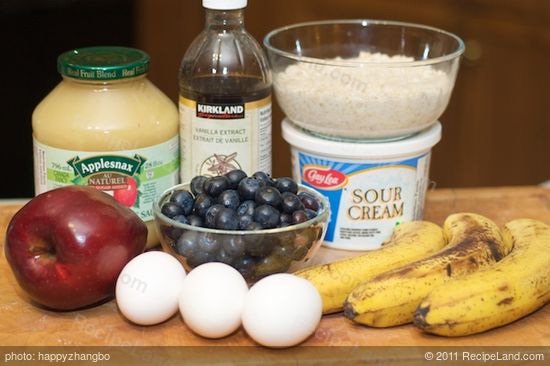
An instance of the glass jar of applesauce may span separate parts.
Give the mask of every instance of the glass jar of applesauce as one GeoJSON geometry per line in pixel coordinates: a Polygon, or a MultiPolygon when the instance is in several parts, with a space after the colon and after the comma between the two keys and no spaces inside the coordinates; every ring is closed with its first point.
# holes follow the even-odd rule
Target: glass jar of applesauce
{"type": "Polygon", "coordinates": [[[32,118],[34,146],[34,173],[36,194],[67,185],[89,185],[110,194],[120,203],[132,208],[147,224],[149,231],[147,247],[153,247],[158,241],[153,222],[152,204],[155,197],[179,181],[178,111],[175,104],[146,78],[150,60],[146,53],[137,49],[120,47],[92,47],[72,50],[59,55],[57,66],[62,80],[35,109],[32,118]]]}

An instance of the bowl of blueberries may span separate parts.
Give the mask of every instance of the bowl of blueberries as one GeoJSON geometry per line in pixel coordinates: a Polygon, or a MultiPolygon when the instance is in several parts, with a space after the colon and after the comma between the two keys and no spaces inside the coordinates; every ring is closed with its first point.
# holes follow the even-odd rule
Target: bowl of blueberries
{"type": "Polygon", "coordinates": [[[234,267],[251,283],[271,274],[290,271],[293,266],[309,261],[322,243],[329,218],[329,203],[324,196],[312,189],[299,184],[291,178],[285,177],[275,179],[263,172],[257,172],[250,176],[241,170],[232,170],[223,175],[211,177],[196,176],[190,182],[174,186],[163,193],[153,205],[156,225],[163,250],[175,256],[188,270],[208,262],[223,262],[234,267]]]}

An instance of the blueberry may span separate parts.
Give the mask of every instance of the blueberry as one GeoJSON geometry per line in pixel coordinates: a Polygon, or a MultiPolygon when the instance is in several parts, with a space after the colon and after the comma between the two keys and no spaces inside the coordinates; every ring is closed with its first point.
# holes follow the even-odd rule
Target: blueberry
{"type": "Polygon", "coordinates": [[[191,214],[193,207],[194,202],[194,198],[192,194],[189,192],[185,190],[174,191],[170,198],[170,202],[172,202],[182,207],[183,209],[183,214],[187,216],[191,214]]]}
{"type": "Polygon", "coordinates": [[[169,226],[163,226],[161,229],[162,233],[166,236],[174,241],[178,241],[177,240],[181,235],[183,233],[183,229],[177,228],[179,227],[169,226]]]}
{"type": "Polygon", "coordinates": [[[273,251],[277,252],[281,250],[276,248],[281,247],[296,248],[295,241],[296,243],[296,233],[293,231],[286,231],[288,232],[279,233],[278,238],[277,236],[278,242],[274,249],[278,249],[273,251]]]}
{"type": "Polygon", "coordinates": [[[251,200],[246,200],[240,204],[236,211],[239,216],[248,215],[252,216],[256,207],[257,206],[255,201],[251,200]]]}
{"type": "Polygon", "coordinates": [[[217,197],[224,191],[228,188],[229,184],[229,180],[224,176],[214,176],[216,177],[211,177],[207,179],[204,183],[204,192],[212,197],[217,197]]]}
{"type": "Polygon", "coordinates": [[[224,207],[218,212],[215,218],[215,228],[219,229],[228,230],[238,230],[238,216],[235,211],[229,208],[224,207]]]}
{"type": "Polygon", "coordinates": [[[247,174],[243,171],[238,169],[227,172],[225,175],[229,182],[229,189],[237,189],[239,182],[243,179],[247,177],[247,174]]]}
{"type": "Polygon", "coordinates": [[[178,215],[172,218],[173,220],[183,224],[189,224],[189,222],[188,218],[184,215],[178,215]]]}
{"type": "Polygon", "coordinates": [[[187,263],[190,267],[194,268],[198,266],[206,263],[215,261],[216,257],[216,253],[200,251],[200,250],[193,253],[188,257],[185,259],[187,259],[187,263]]]}
{"type": "Polygon", "coordinates": [[[252,281],[254,278],[255,259],[247,256],[235,260],[237,261],[234,262],[234,266],[241,274],[247,281],[252,281]]]}
{"type": "Polygon", "coordinates": [[[317,212],[319,210],[320,206],[319,202],[315,196],[308,192],[299,192],[298,196],[306,209],[307,208],[317,212]]]}
{"type": "Polygon", "coordinates": [[[163,204],[161,209],[161,213],[170,218],[172,218],[176,216],[181,215],[185,212],[184,211],[182,207],[172,202],[167,202],[163,204]]]}
{"type": "Polygon", "coordinates": [[[227,236],[223,239],[222,246],[223,250],[229,255],[235,258],[241,257],[245,251],[245,241],[242,235],[230,235],[232,236],[227,236]]]}
{"type": "Polygon", "coordinates": [[[262,227],[259,223],[255,222],[251,222],[250,224],[246,226],[245,230],[250,231],[254,231],[261,230],[262,228],[262,227]]]}
{"type": "Polygon", "coordinates": [[[299,210],[292,213],[292,220],[293,224],[297,224],[302,223],[308,220],[308,217],[305,211],[303,210],[299,210]]]}
{"type": "Polygon", "coordinates": [[[220,249],[221,245],[220,240],[216,234],[210,233],[200,233],[198,239],[198,241],[197,246],[199,250],[210,253],[216,252],[220,249]]]}
{"type": "Polygon", "coordinates": [[[303,210],[305,212],[308,219],[309,220],[315,218],[317,216],[317,212],[307,208],[303,210]]]}
{"type": "Polygon", "coordinates": [[[204,183],[207,179],[207,177],[205,176],[196,176],[191,180],[190,185],[191,191],[196,197],[200,194],[204,194],[204,183]]]}
{"type": "Polygon", "coordinates": [[[246,229],[253,221],[253,216],[249,215],[243,215],[238,217],[238,226],[239,230],[246,230],[246,229]]]}
{"type": "Polygon", "coordinates": [[[291,178],[287,177],[281,177],[283,178],[278,178],[275,183],[275,186],[281,193],[288,192],[295,194],[296,194],[298,190],[298,186],[296,182],[291,178]]]}
{"type": "Polygon", "coordinates": [[[247,235],[245,240],[246,244],[245,249],[246,254],[255,257],[263,257],[267,256],[272,252],[274,245],[273,238],[267,237],[261,234],[253,234],[251,235],[247,235]]]}
{"type": "Polygon", "coordinates": [[[196,197],[194,205],[194,212],[199,216],[204,217],[206,213],[206,212],[214,203],[213,199],[209,196],[205,194],[200,194],[196,197]]]}
{"type": "Polygon", "coordinates": [[[273,207],[269,205],[261,205],[256,208],[254,212],[254,221],[261,225],[261,227],[265,229],[274,228],[278,226],[280,221],[280,214],[278,210],[273,207]]]}
{"type": "Polygon", "coordinates": [[[255,195],[255,200],[258,205],[269,205],[274,207],[278,207],[281,205],[282,199],[280,192],[274,187],[267,186],[259,189],[258,190],[255,195]]]}
{"type": "Polygon", "coordinates": [[[208,208],[208,209],[205,214],[204,219],[205,226],[209,228],[215,228],[216,226],[216,222],[215,224],[216,217],[220,211],[220,210],[224,208],[225,207],[221,204],[215,204],[208,208]]]}
{"type": "Polygon", "coordinates": [[[175,248],[177,253],[183,256],[187,257],[191,255],[198,250],[198,246],[197,233],[193,231],[185,231],[179,238],[176,243],[175,248]]]}
{"type": "Polygon", "coordinates": [[[218,203],[219,203],[228,208],[235,210],[239,207],[240,202],[239,195],[237,191],[232,189],[230,189],[223,191],[218,197],[218,203]]]}
{"type": "Polygon", "coordinates": [[[266,186],[266,183],[263,181],[252,177],[249,177],[242,179],[238,186],[238,192],[242,201],[249,200],[254,200],[256,192],[262,187],[266,186]]]}
{"type": "Polygon", "coordinates": [[[226,251],[222,249],[216,255],[215,261],[230,265],[232,265],[232,264],[235,259],[235,258],[229,255],[226,251]]]}
{"type": "Polygon", "coordinates": [[[279,233],[278,236],[278,245],[281,246],[294,246],[296,235],[294,231],[286,231],[288,232],[279,233]]]}
{"type": "Polygon", "coordinates": [[[281,213],[280,218],[280,226],[285,225],[287,226],[292,224],[292,215],[288,213],[281,213]]]}
{"type": "Polygon", "coordinates": [[[286,192],[282,194],[282,196],[281,211],[285,213],[291,214],[295,211],[304,209],[304,206],[298,196],[294,194],[289,192],[286,192]]]}
{"type": "Polygon", "coordinates": [[[275,246],[272,252],[272,255],[285,258],[292,259],[293,255],[294,255],[295,249],[294,245],[291,243],[279,243],[281,244],[275,246]]]}
{"type": "MultiPolygon", "coordinates": [[[[165,232],[167,236],[175,240],[177,240],[181,235],[184,231],[185,230],[177,227],[171,227],[165,232]]],[[[187,217],[183,215],[178,215],[172,218],[173,220],[183,224],[189,224],[189,221],[187,217]]]]}
{"type": "Polygon", "coordinates": [[[187,218],[189,222],[189,225],[198,227],[202,227],[204,226],[204,222],[203,218],[197,215],[193,214],[187,217],[187,218]]]}
{"type": "Polygon", "coordinates": [[[256,172],[251,176],[262,181],[268,186],[274,186],[275,182],[274,181],[270,175],[264,172],[260,171],[256,172]]]}

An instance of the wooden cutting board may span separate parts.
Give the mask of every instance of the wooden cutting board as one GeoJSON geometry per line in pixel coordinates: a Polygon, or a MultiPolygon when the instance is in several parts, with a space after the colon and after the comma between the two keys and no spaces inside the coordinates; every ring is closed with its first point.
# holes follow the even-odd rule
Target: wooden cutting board
{"type": "MultiPolygon", "coordinates": [[[[230,336],[220,340],[207,340],[192,333],[184,324],[180,316],[176,316],[161,325],[142,327],[128,323],[118,312],[114,300],[94,308],[72,312],[52,312],[32,305],[19,288],[5,259],[2,240],[2,249],[0,259],[0,345],[55,345],[59,346],[82,345],[94,346],[98,345],[173,346],[254,345],[253,341],[241,330],[230,336]]],[[[315,334],[303,344],[309,346],[357,346],[361,345],[376,346],[449,346],[495,346],[500,345],[519,346],[523,345],[538,346],[550,346],[550,305],[510,325],[478,335],[451,339],[427,335],[409,325],[386,329],[375,329],[356,325],[347,320],[340,314],[325,316],[315,334]]],[[[445,189],[429,192],[425,212],[425,219],[441,224],[448,214],[463,211],[475,212],[488,216],[500,225],[511,219],[526,217],[540,220],[550,224],[550,190],[536,187],[519,187],[515,188],[445,189]]],[[[0,206],[0,227],[3,234],[12,215],[21,205],[5,204],[0,206]]],[[[323,248],[316,259],[324,262],[349,254],[349,252],[336,252],[323,248]]]]}

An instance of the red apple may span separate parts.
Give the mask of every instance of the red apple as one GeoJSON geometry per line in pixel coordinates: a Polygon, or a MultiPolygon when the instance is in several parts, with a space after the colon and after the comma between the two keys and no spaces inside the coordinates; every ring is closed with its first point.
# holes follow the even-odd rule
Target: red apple
{"type": "Polygon", "coordinates": [[[97,303],[113,295],[117,278],[124,266],[134,257],[143,252],[147,237],[147,227],[136,214],[107,194],[90,187],[69,186],[46,192],[34,198],[14,215],[8,226],[5,243],[5,254],[19,284],[30,296],[34,301],[53,309],[66,310],[76,309],[97,303]]]}

